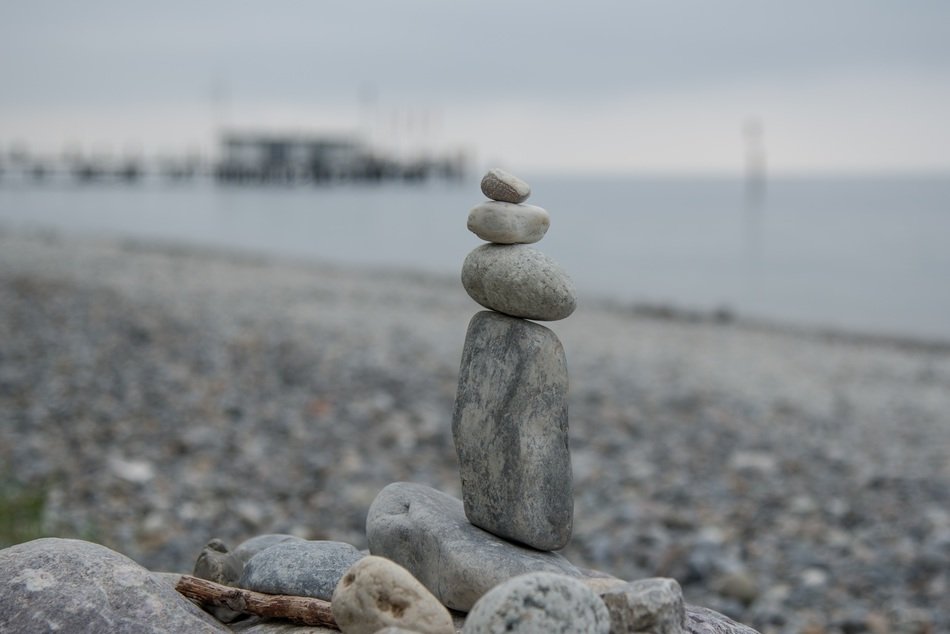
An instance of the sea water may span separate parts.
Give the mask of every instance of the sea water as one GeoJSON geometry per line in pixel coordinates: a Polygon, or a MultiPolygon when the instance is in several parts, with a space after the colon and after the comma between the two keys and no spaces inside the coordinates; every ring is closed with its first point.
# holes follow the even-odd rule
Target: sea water
{"type": "MultiPolygon", "coordinates": [[[[581,301],[603,297],[622,304],[649,303],[703,311],[725,309],[742,316],[863,332],[950,340],[950,177],[906,176],[772,179],[761,196],[749,196],[740,179],[720,178],[528,175],[534,191],[529,202],[548,209],[552,222],[548,234],[537,246],[561,264],[574,278],[581,301]]],[[[204,180],[174,184],[154,180],[131,184],[32,183],[0,180],[0,226],[51,228],[67,232],[178,241],[340,263],[388,266],[457,275],[466,253],[481,242],[464,227],[469,209],[483,199],[474,176],[461,183],[434,182],[280,187],[225,186],[204,180]]]]}

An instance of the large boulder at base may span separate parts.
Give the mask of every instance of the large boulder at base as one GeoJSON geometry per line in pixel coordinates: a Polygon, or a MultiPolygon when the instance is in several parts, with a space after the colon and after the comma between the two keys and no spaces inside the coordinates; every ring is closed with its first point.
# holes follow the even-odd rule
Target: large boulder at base
{"type": "Polygon", "coordinates": [[[468,634],[607,634],[611,631],[611,621],[606,606],[596,594],[577,579],[552,573],[538,572],[515,577],[496,587],[479,599],[468,616],[462,632],[468,634]]]}
{"type": "Polygon", "coordinates": [[[17,545],[0,551],[0,632],[12,634],[56,631],[67,632],[107,632],[115,634],[186,632],[199,634],[231,631],[177,592],[163,579],[123,555],[97,544],[76,540],[45,538],[17,545]]]}
{"type": "Polygon", "coordinates": [[[563,548],[571,538],[573,518],[572,472],[568,433],[568,371],[563,347],[555,333],[542,325],[490,311],[481,311],[471,319],[464,344],[452,429],[459,460],[464,508],[470,522],[498,536],[547,551],[563,548]]]}
{"type": "Polygon", "coordinates": [[[400,482],[388,485],[379,494],[370,507],[367,519],[367,537],[371,553],[391,559],[405,568],[420,581],[448,608],[467,612],[480,597],[496,585],[514,576],[535,571],[553,572],[574,577],[582,577],[579,570],[560,554],[539,551],[511,543],[468,523],[460,500],[424,485],[400,482]]]}

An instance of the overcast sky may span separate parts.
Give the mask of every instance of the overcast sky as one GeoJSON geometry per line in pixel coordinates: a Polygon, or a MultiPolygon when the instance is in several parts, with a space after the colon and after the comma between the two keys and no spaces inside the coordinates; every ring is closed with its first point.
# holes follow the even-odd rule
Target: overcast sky
{"type": "Polygon", "coordinates": [[[24,140],[37,149],[60,152],[69,142],[86,151],[155,153],[213,146],[215,126],[222,124],[311,131],[356,130],[399,152],[459,146],[470,147],[479,163],[495,162],[516,170],[708,171],[737,172],[743,167],[743,123],[753,118],[761,121],[771,172],[950,169],[950,3],[946,1],[802,0],[791,2],[713,0],[679,1],[589,0],[582,2],[465,0],[240,2],[235,0],[135,2],[129,0],[35,1],[0,4],[0,150],[24,140]]]}

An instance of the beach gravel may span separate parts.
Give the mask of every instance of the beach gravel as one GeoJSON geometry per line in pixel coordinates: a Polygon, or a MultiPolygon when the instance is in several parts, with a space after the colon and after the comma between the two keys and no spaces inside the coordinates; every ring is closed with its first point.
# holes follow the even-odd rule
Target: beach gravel
{"type": "MultiPolygon", "coordinates": [[[[156,571],[190,571],[203,547],[213,537],[232,545],[267,532],[366,546],[365,521],[370,503],[389,482],[412,481],[461,497],[450,422],[466,326],[479,307],[466,296],[453,270],[442,276],[396,271],[348,268],[163,244],[72,237],[7,230],[0,232],[0,491],[4,505],[31,492],[42,500],[41,530],[46,534],[95,540],[156,571]]],[[[553,328],[564,346],[570,373],[569,411],[575,499],[573,540],[562,553],[573,563],[629,580],[666,576],[680,582],[687,603],[710,607],[764,632],[947,632],[950,625],[950,346],[791,328],[669,311],[643,311],[582,296],[577,313],[553,328]]]]}

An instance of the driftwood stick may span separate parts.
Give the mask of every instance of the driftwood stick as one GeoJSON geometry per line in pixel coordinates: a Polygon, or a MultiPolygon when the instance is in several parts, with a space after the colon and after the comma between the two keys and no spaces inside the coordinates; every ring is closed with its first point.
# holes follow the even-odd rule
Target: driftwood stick
{"type": "Polygon", "coordinates": [[[284,618],[298,624],[338,628],[331,611],[331,603],[315,598],[295,596],[266,594],[223,585],[188,575],[182,575],[176,586],[177,591],[188,598],[202,605],[211,605],[228,608],[237,612],[266,617],[284,618]]]}

